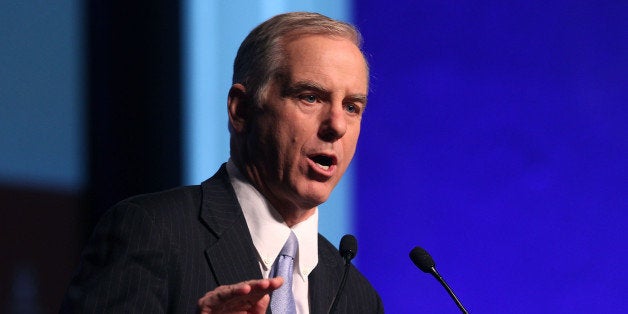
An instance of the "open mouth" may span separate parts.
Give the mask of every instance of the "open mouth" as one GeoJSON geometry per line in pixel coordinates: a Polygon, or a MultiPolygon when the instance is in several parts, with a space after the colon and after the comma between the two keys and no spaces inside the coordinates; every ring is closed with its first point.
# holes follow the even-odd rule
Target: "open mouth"
{"type": "Polygon", "coordinates": [[[316,155],[310,157],[313,162],[319,167],[324,170],[329,170],[330,166],[331,166],[335,163],[334,158],[324,155],[316,155]]]}

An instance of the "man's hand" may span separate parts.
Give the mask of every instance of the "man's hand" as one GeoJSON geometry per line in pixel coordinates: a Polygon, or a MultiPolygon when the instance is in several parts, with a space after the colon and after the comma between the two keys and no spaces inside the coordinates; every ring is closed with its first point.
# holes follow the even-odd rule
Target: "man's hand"
{"type": "Polygon", "coordinates": [[[220,286],[204,295],[204,296],[198,300],[199,313],[204,314],[229,313],[243,313],[264,314],[269,304],[270,298],[269,293],[280,287],[283,283],[283,279],[280,276],[275,278],[256,280],[252,280],[231,285],[220,286]]]}

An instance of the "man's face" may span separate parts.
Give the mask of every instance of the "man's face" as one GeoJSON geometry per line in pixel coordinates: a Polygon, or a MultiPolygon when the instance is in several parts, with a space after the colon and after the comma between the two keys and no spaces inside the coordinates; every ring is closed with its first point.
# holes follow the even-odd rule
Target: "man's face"
{"type": "Polygon", "coordinates": [[[286,46],[286,77],[272,82],[259,111],[255,113],[248,136],[247,147],[249,163],[246,169],[254,183],[279,211],[307,210],[325,202],[347,168],[354,154],[360,130],[361,117],[366,103],[368,76],[365,60],[357,47],[349,40],[315,35],[309,35],[290,41],[286,46]]]}

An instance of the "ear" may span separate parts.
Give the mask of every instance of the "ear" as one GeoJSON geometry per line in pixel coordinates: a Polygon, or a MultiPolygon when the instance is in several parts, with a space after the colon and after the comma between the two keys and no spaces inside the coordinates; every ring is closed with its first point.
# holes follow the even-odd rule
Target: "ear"
{"type": "Polygon", "coordinates": [[[250,119],[253,103],[247,94],[246,89],[242,84],[236,83],[230,88],[228,96],[228,109],[229,121],[231,126],[235,132],[240,133],[246,131],[247,125],[250,119]]]}

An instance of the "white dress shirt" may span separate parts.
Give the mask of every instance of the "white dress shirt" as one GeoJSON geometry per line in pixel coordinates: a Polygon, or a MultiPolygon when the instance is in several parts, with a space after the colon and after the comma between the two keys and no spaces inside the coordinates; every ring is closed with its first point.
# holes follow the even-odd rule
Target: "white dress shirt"
{"type": "Polygon", "coordinates": [[[229,160],[227,164],[227,170],[233,187],[247,223],[254,245],[258,254],[258,260],[263,277],[268,278],[273,264],[290,234],[291,229],[295,234],[298,240],[298,250],[294,265],[293,282],[292,288],[296,303],[297,313],[302,314],[309,314],[308,281],[308,276],[318,263],[318,211],[316,207],[314,214],[304,221],[289,228],[280,215],[262,194],[252,186],[246,178],[242,175],[233,162],[229,160]]]}

